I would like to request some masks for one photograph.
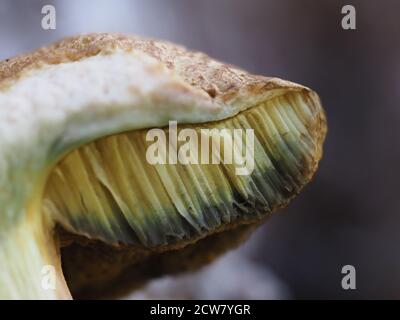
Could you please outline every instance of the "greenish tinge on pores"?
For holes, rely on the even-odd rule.
[[[150,164],[146,158],[146,151],[153,142],[146,141],[147,130],[138,130],[102,138],[77,149],[63,158],[53,170],[48,180],[44,200],[44,210],[55,217],[56,221],[66,229],[78,234],[112,243],[141,244],[147,246],[153,246],[173,243],[178,240],[198,237],[229,223],[259,220],[287,203],[311,178],[320,150],[321,131],[319,127],[321,110],[314,105],[312,99],[306,94],[295,92],[276,97],[225,120],[195,125],[178,125],[178,131],[187,128],[195,129],[200,137],[203,129],[254,129],[254,170],[248,175],[236,175],[236,164]],[[168,140],[168,127],[163,129]],[[235,151],[235,143],[227,147]],[[177,148],[184,143],[179,141]],[[221,146],[221,159],[224,150]],[[244,146],[246,141],[243,135]]]

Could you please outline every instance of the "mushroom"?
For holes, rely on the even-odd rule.
[[[144,284],[146,280],[164,274],[192,270],[207,263],[223,252],[238,245],[273,212],[285,206],[313,177],[322,154],[322,146],[326,131],[325,117],[317,94],[309,88],[276,78],[257,76],[171,43],[118,34],[105,33],[76,36],[0,63],[0,299],[60,299],[113,296]],[[248,170],[237,172],[239,160],[247,160],[254,165]],[[174,161],[152,163],[148,156],[152,148],[155,157]],[[232,139],[221,140],[221,133],[233,132]],[[206,152],[198,146],[204,137],[202,146],[211,153],[197,161]],[[237,134],[249,131],[249,140]],[[165,148],[157,143],[173,141]],[[219,148],[210,150],[219,138]],[[191,149],[180,150],[186,143]],[[245,159],[240,156],[250,150]]]

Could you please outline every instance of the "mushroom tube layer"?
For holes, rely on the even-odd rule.
[[[244,71],[170,43],[114,34],[92,34],[67,39],[29,54],[0,63],[0,199],[2,205],[0,235],[0,298],[38,298],[59,299],[77,297],[101,296],[121,287],[138,286],[146,279],[166,273],[190,269],[208,262],[228,248],[236,245],[270,214],[288,203],[312,179],[322,155],[322,146],[326,131],[325,115],[315,92],[303,86],[279,79],[251,75]]]
[[[254,221],[285,205],[311,178],[319,143],[318,112],[309,97],[293,93],[277,97],[267,102],[249,109],[232,118],[213,123],[178,127],[178,133],[189,128],[194,129],[198,137],[196,142],[179,141],[177,146],[170,145],[165,157],[191,142],[198,156],[192,163],[163,163],[151,164],[145,157],[153,143],[146,140],[147,130],[139,130],[106,137],[72,151],[56,167],[49,176],[44,196],[45,210],[51,215],[67,230],[109,243],[140,244],[146,246],[162,245],[193,237],[198,237],[211,232],[220,226],[237,220]],[[224,152],[234,153],[250,151],[238,150],[237,141],[220,135],[208,136],[204,129],[231,130],[254,130],[254,141],[252,145],[242,137],[244,147],[253,149],[247,160],[252,166],[252,171],[245,175],[239,175],[233,159],[224,164]],[[218,152],[220,163],[213,163],[211,158],[205,165],[200,162],[202,153]],[[209,137],[206,150],[194,145]],[[172,132],[165,128],[166,144]],[[220,150],[212,150],[215,145],[216,138],[220,143]],[[193,149],[191,156],[195,157]]]

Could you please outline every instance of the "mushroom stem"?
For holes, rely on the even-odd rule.
[[[38,210],[38,205],[30,206],[20,215],[21,219],[20,218],[14,228],[10,228],[6,232],[0,231],[0,299],[71,299],[71,295],[67,286],[62,272],[58,241],[53,235],[53,229],[49,223],[46,223],[45,218]]]

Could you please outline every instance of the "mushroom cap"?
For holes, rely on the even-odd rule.
[[[304,124],[312,134],[313,149],[309,158],[302,159],[306,170],[302,171],[304,181],[308,182],[314,174],[322,155],[322,146],[326,131],[326,119],[317,94],[308,88],[282,79],[252,75],[240,69],[215,60],[202,53],[190,51],[181,46],[166,42],[119,34],[97,33],[68,38],[30,53],[0,62],[0,201],[5,208],[0,214],[3,225],[0,236],[5,235],[22,219],[32,219],[32,224],[40,224],[60,239],[64,271],[71,290],[79,296],[103,295],[133,285],[137,286],[147,279],[165,272],[175,272],[195,268],[208,262],[227,249],[237,245],[268,216],[224,222],[214,228],[184,239],[154,246],[138,243],[111,243],[66,226],[49,213],[44,215],[41,202],[48,176],[60,160],[79,147],[104,137],[129,131],[166,126],[171,119],[183,124],[204,124],[229,119],[251,108],[286,94],[294,93],[305,97],[311,111],[311,120]],[[283,204],[273,207],[273,211],[285,205],[300,189],[296,189]],[[30,210],[32,202],[35,208]]]

